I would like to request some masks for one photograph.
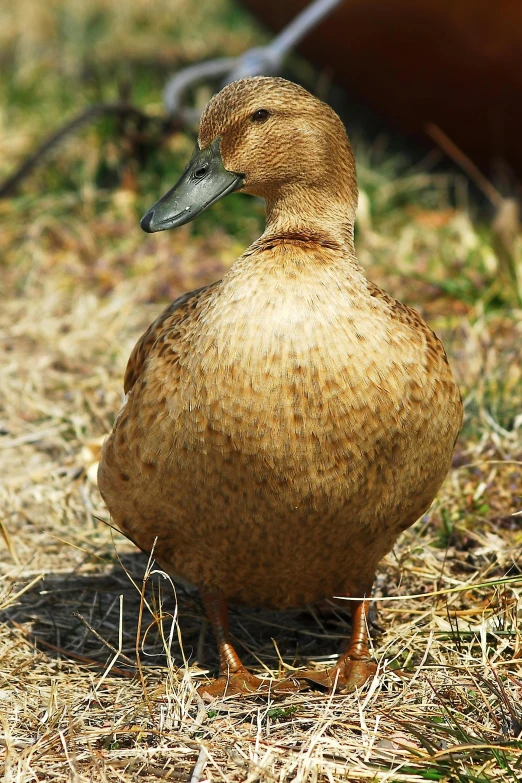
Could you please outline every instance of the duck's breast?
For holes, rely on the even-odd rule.
[[[253,604],[281,606],[309,601],[339,590],[348,573],[356,575],[362,562],[368,573],[391,547],[401,527],[407,527],[426,510],[446,473],[459,424],[460,402],[440,344],[417,315],[394,313],[395,302],[368,285],[361,273],[347,264],[285,267],[259,262],[234,269],[194,318],[172,327],[152,349],[141,379],[135,383],[106,448],[102,480],[104,495],[117,523],[146,551],[158,537],[155,553],[173,572],[195,583],[214,584],[235,600]],[[325,559],[332,577],[325,581]],[[297,577],[306,571],[306,585]]]

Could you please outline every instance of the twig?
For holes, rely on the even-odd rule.
[[[192,775],[190,779],[190,783],[199,783],[203,774],[208,758],[208,754],[206,749],[202,746],[196,763],[193,770]]]
[[[359,597],[355,596],[333,596],[337,599],[349,602],[352,601],[359,601],[363,598],[369,602],[378,602],[403,601],[413,599],[421,599],[469,591],[486,587],[517,583],[522,582],[522,576],[516,575],[511,577],[504,577],[492,580],[488,580],[478,583],[469,582],[460,586],[422,593],[388,596],[367,597],[363,596]]]
[[[0,611],[4,611],[8,608],[12,606],[15,601],[25,593],[30,590],[33,586],[43,579],[45,575],[41,573],[36,576],[26,585],[13,595],[8,595],[4,602],[0,604]]]
[[[152,117],[133,106],[123,103],[100,103],[91,106],[81,112],[48,137],[33,153],[29,155],[16,171],[0,185],[0,199],[13,196],[21,183],[41,161],[50,152],[70,135],[89,123],[102,116],[115,115],[121,118],[131,117],[146,123],[159,120],[168,127],[172,125],[172,120],[166,121],[162,118]]]
[[[95,689],[95,693],[99,690],[112,669],[113,669],[114,665],[121,653],[123,648],[123,594],[119,595],[120,603],[119,632],[119,640],[118,648],[105,671]]]
[[[501,207],[504,201],[503,197],[490,181],[486,178],[478,168],[466,154],[436,125],[432,123],[428,123],[426,130],[428,134],[455,163],[462,169],[484,194],[497,209]]]
[[[93,659],[71,651],[66,650],[42,639],[34,634],[29,632],[15,620],[11,619],[10,621],[24,636],[28,640],[38,645],[40,645],[59,653],[65,657],[103,669],[105,665]],[[133,678],[134,674],[125,670],[113,666],[112,673],[128,678]]]
[[[2,439],[0,442],[0,449],[16,448],[18,446],[37,442],[45,437],[48,437],[52,435],[57,435],[67,429],[67,424],[55,427],[47,428],[33,432],[26,433],[26,434],[10,440],[6,440]],[[2,186],[0,186],[0,197],[2,197]]]
[[[77,611],[73,611],[72,616],[77,617],[84,626],[105,646],[115,654],[119,654],[126,662],[135,667],[136,665],[131,659],[122,652],[122,645],[120,644],[118,649],[104,638],[101,635],[96,629],[91,626],[81,613]],[[120,595],[120,603],[122,598]]]
[[[143,578],[140,593],[140,600],[138,620],[138,625],[136,633],[136,644],[135,646],[137,665],[144,696],[150,716],[153,720],[154,715],[151,703],[149,698],[142,666],[140,650],[141,634],[143,619],[143,611],[145,603],[145,595],[146,587],[153,561],[153,555],[157,539],[155,539],[149,558],[148,564]]]

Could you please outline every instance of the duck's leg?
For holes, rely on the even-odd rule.
[[[228,608],[226,599],[217,591],[200,589],[200,593],[218,645],[220,661],[219,677],[212,683],[201,687],[201,692],[211,696],[217,696],[237,694],[267,693],[271,691],[279,693],[294,692],[300,690],[302,686],[295,682],[284,680],[273,682],[262,680],[254,675],[244,666],[231,642],[228,625]]]
[[[368,617],[370,606],[369,600],[348,601],[351,607],[352,629],[346,650],[341,654],[337,663],[334,667],[325,671],[306,670],[295,675],[300,679],[305,679],[313,683],[317,683],[331,691],[335,690],[350,692],[362,686],[376,672],[377,666],[371,659],[369,648],[368,623]]]

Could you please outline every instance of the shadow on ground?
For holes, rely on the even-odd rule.
[[[169,649],[175,667],[182,667],[185,661],[210,674],[216,674],[218,666],[217,649],[197,591],[173,584],[159,572],[152,571],[143,588],[148,559],[141,553],[124,554],[119,561],[88,573],[49,573],[12,606],[0,614],[0,620],[18,628],[50,657],[75,660],[104,668],[118,651],[120,634],[122,643],[116,666],[121,672],[135,673],[136,667],[136,640],[140,638],[141,662],[145,668],[163,668],[169,665],[165,649]],[[230,630],[238,652],[247,666],[257,672],[278,671],[282,661],[289,666],[301,666],[310,662],[331,663],[349,636],[350,622],[348,613],[333,605],[280,612],[270,612],[241,607],[230,607]]]

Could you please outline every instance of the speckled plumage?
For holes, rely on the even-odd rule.
[[[267,229],[219,282],[180,297],[162,313],[136,345],[125,376],[126,399],[103,450],[98,483],[116,525],[146,552],[157,538],[154,554],[163,568],[175,576],[244,605],[279,608],[302,605],[337,595],[369,594],[378,562],[392,547],[398,535],[427,510],[447,472],[462,419],[461,401],[441,343],[414,310],[399,303],[366,279],[357,262],[352,243],[356,189],[353,159],[343,126],[333,111],[300,88],[278,79],[259,78],[232,84],[214,98],[202,119],[199,143],[204,146],[220,135],[223,160],[227,170],[246,172],[245,190],[266,197]],[[245,117],[260,106],[272,110],[263,136],[247,127]]]

